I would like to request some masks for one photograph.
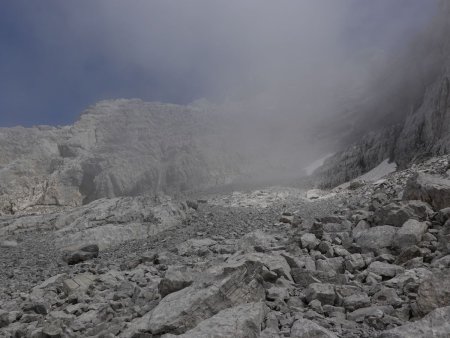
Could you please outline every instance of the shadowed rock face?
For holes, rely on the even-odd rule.
[[[406,168],[410,163],[422,160],[432,156],[447,154],[450,150],[450,43],[448,37],[450,30],[448,19],[450,12],[450,5],[443,0],[440,15],[426,33],[411,46],[407,56],[401,58],[400,63],[409,65],[390,68],[381,87],[390,87],[397,77],[402,79],[399,85],[388,92],[374,92],[373,97],[376,103],[375,108],[369,105],[360,107],[356,103],[355,116],[345,118],[335,124],[351,123],[355,132],[359,137],[354,137],[351,144],[327,160],[322,168],[318,169],[315,174],[321,182],[321,187],[332,187],[352,179],[373,168],[386,159],[396,162],[401,169]],[[373,115],[383,122],[376,124],[369,124]],[[412,80],[416,84],[410,85],[411,74],[413,74]],[[393,121],[391,115],[397,116]]]
[[[104,197],[133,196],[145,193],[165,192],[171,194],[229,183],[238,172],[238,158],[226,150],[225,142],[215,125],[225,125],[216,122],[213,115],[192,107],[155,103],[148,103],[138,100],[115,100],[101,102],[88,109],[73,126],[60,127],[6,128],[0,130],[0,205],[2,213],[13,213],[27,209],[47,208],[51,206],[77,206]]]

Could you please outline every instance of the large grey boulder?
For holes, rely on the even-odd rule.
[[[394,239],[394,245],[399,248],[403,249],[416,244],[420,242],[428,227],[428,224],[425,222],[420,222],[416,220],[412,219],[405,222],[397,232]]]
[[[417,305],[420,312],[424,315],[440,307],[449,306],[450,304],[450,270],[445,270],[443,271],[434,271],[432,275],[427,279],[422,282],[419,287],[417,293]]]
[[[335,290],[334,285],[326,283],[311,283],[305,291],[306,299],[309,303],[314,300],[319,300],[323,304],[334,305],[336,298],[336,294]]]
[[[412,218],[422,221],[428,220],[431,216],[433,216],[434,212],[432,208],[428,203],[418,200],[409,200],[407,201],[403,201],[403,204],[408,208],[414,212],[414,217]]]
[[[391,287],[398,290],[402,290],[410,283],[414,283],[412,284],[418,285],[426,280],[432,276],[433,272],[428,269],[422,268],[418,268],[414,269],[406,270],[404,272],[397,275],[393,278],[385,282],[384,281],[385,286]]]
[[[46,213],[38,213],[31,215],[8,216],[0,220],[0,238],[25,232],[37,230],[55,230],[55,245],[60,248],[81,245],[87,243],[96,243],[101,250],[128,240],[147,238],[181,223],[186,217],[186,212],[184,204],[171,198],[166,195],[160,194],[158,195],[147,195],[131,197],[103,198],[82,206],[67,208],[62,213],[56,210]]]
[[[153,334],[172,333],[181,334],[197,326],[200,322],[213,316],[225,309],[238,305],[247,303],[258,302],[264,299],[265,293],[260,275],[262,268],[262,263],[246,261],[239,264],[221,266],[205,272],[205,278],[184,289],[170,294],[164,298],[152,312],[140,319],[134,324],[138,331],[149,332]]]
[[[305,248],[311,250],[315,249],[318,246],[320,242],[313,233],[306,233],[301,236],[300,240],[302,248]]]
[[[414,211],[414,210],[404,203],[403,204],[399,203],[391,203],[377,210],[374,214],[374,218],[377,224],[381,224],[390,225],[398,227],[402,226],[407,220],[412,219],[417,219],[419,218]]]
[[[344,273],[344,258],[342,257],[332,257],[334,258],[318,259],[316,262],[316,266],[318,271],[322,271],[326,272],[333,271],[337,273]]]
[[[357,254],[352,254],[347,257],[346,258],[344,263],[345,269],[352,273],[356,270],[362,269],[366,266],[366,262],[361,254],[355,253]]]
[[[410,178],[404,192],[403,198],[409,200],[420,200],[428,203],[436,210],[444,209],[450,206],[450,180],[439,177],[421,173],[419,173]]]
[[[450,335],[450,307],[443,307],[433,311],[420,320],[403,325],[386,331],[380,334],[378,338],[448,338]]]
[[[191,268],[184,266],[169,266],[165,273],[164,278],[160,282],[158,286],[159,291],[162,297],[164,297],[169,294],[180,290],[192,284],[195,277],[199,272]]]
[[[366,221],[364,220],[360,220],[357,224],[352,230],[352,232],[351,234],[354,239],[358,238],[364,231],[369,229],[370,228],[370,224]]]
[[[404,268],[394,264],[384,263],[386,262],[375,261],[370,264],[367,269],[368,271],[376,274],[383,277],[387,277],[391,278],[403,272],[404,272]]]
[[[186,216],[182,204],[165,195],[153,196],[146,195],[134,197],[121,197],[109,199],[100,199],[85,205],[57,215],[53,221],[54,227],[58,229],[55,233],[56,245],[60,247],[79,245],[88,242],[95,242],[101,250],[129,240],[145,238],[180,224]]]
[[[210,318],[203,321],[194,328],[181,335],[175,335],[169,334],[162,336],[165,338],[173,338],[177,337],[184,338],[200,338],[223,337],[246,338],[256,338],[260,336],[261,331],[261,327],[268,309],[262,302],[257,303],[251,303],[239,305],[228,309],[223,310]]]
[[[10,323],[9,317],[9,313],[6,311],[0,309],[0,329],[9,325]]]
[[[357,239],[355,240],[356,244],[366,251],[376,251],[380,249],[389,247],[393,244],[394,237],[398,229],[396,227],[387,225],[380,226],[376,226],[366,230],[362,231]]]
[[[227,261],[231,264],[242,264],[245,262],[253,262],[262,264],[268,270],[275,274],[276,278],[280,278],[282,277],[290,281],[294,281],[291,274],[291,268],[286,259],[282,254],[276,252],[266,253],[252,252],[250,253],[240,254],[238,253],[230,257]]]

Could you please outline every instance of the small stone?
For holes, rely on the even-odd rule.
[[[198,202],[196,201],[191,200],[187,200],[186,203],[187,206],[192,209],[197,210],[198,210],[199,206]]]
[[[200,256],[204,256],[210,251],[209,248],[218,243],[210,238],[205,238],[203,239],[190,239],[182,243],[177,246],[178,254],[182,256],[191,256],[195,255]]]
[[[316,312],[320,314],[323,314],[324,312],[320,301],[316,299],[317,300],[313,300],[309,303],[309,307]]]
[[[334,251],[333,247],[331,243],[327,241],[321,241],[317,248],[322,254],[327,255],[331,257],[334,255]]]
[[[0,247],[7,248],[14,248],[18,246],[18,245],[17,241],[13,240],[4,240],[6,241],[1,241],[0,243]]]
[[[284,301],[288,299],[289,299],[289,294],[287,289],[283,287],[273,286],[267,290],[266,293],[266,299],[269,301],[274,301],[279,300]]]
[[[95,278],[95,276],[89,273],[84,273],[78,275],[71,279],[68,279],[64,280],[63,285],[63,291],[64,291],[66,295],[70,295],[75,292],[82,292],[87,290],[90,285],[94,282]]]
[[[357,253],[346,257],[345,263],[345,269],[352,273],[356,270],[359,270],[365,267],[366,265],[365,261],[362,255]]]
[[[363,293],[357,293],[344,298],[343,302],[343,306],[347,309],[351,311],[368,306],[369,304],[370,306],[370,299],[368,295]]]
[[[63,249],[63,259],[67,264],[72,265],[98,257],[99,252],[99,248],[97,244],[87,244],[78,246],[71,247],[67,247]]]
[[[44,338],[62,338],[62,332],[61,328],[55,326],[49,325],[43,328],[41,332],[41,337]]]

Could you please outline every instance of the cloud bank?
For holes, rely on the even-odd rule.
[[[221,114],[237,121],[233,137],[236,146],[255,159],[268,160],[291,168],[305,166],[320,155],[333,150],[336,137],[362,120],[373,121],[368,116],[379,115],[383,108],[376,104],[386,97],[373,92],[389,92],[400,88],[410,67],[405,67],[397,78],[384,80],[382,74],[394,72],[402,62],[389,62],[409,48],[412,39],[422,32],[436,12],[436,1],[408,0],[304,0],[300,1],[236,0],[191,0],[187,1],[157,0],[35,1],[16,0],[5,7],[4,33],[0,38],[6,43],[5,54],[0,56],[0,69],[3,75],[0,86],[5,99],[0,105],[0,125],[45,123],[62,124],[73,122],[85,107],[102,99],[128,97],[184,104],[203,99],[214,102]]]
[[[121,1],[117,0],[71,1],[44,0],[33,2],[19,0],[6,2],[2,6],[0,37],[3,46],[0,61],[2,101],[0,105],[0,125],[45,123],[54,124],[72,122],[86,106],[104,98],[131,97],[177,103],[187,103],[202,97],[218,102],[231,101],[260,102],[260,110],[275,112],[280,116],[308,116],[309,120],[333,110],[334,99],[351,95],[370,74],[371,67],[384,54],[400,46],[422,26],[432,14],[434,1],[408,0],[385,0],[375,1],[340,0],[264,1],[257,0],[239,1],[195,0],[185,1],[159,0],[151,1],[141,0]]]

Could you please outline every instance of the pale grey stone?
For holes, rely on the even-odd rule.
[[[396,246],[400,248],[405,248],[416,244],[420,242],[428,227],[428,224],[424,222],[420,222],[412,219],[405,222],[397,232],[394,240]]]
[[[420,320],[413,322],[385,331],[380,334],[379,338],[428,338],[432,337],[437,338],[448,338],[450,331],[450,307],[443,307],[435,310]]]
[[[337,338],[338,336],[323,327],[312,321],[305,318],[301,318],[294,322],[290,332],[290,337],[295,338]]]

